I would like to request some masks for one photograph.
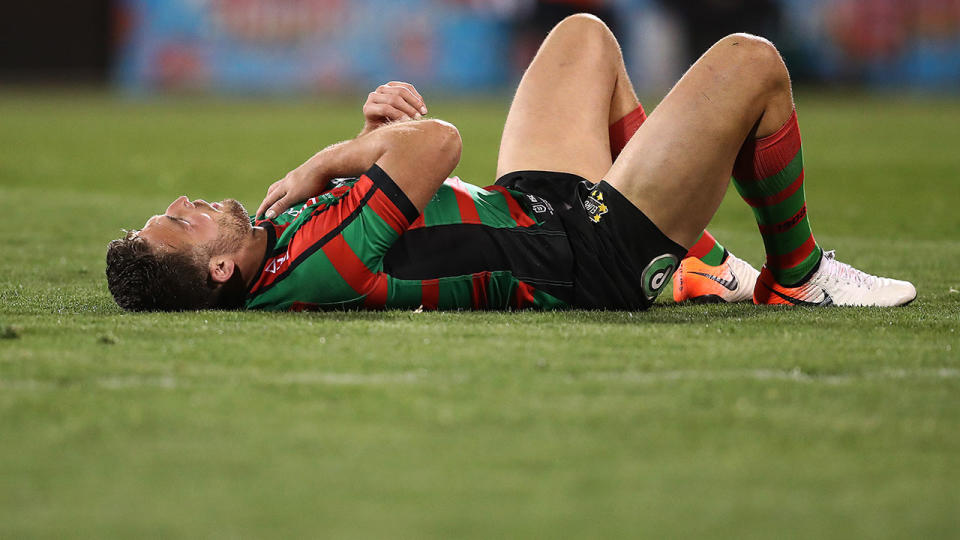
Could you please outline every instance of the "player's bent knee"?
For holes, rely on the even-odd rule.
[[[739,57],[745,60],[762,64],[775,63],[783,63],[778,51],[772,42],[762,37],[745,33],[735,33],[727,36],[719,40],[715,46],[725,53]]]
[[[565,18],[555,26],[551,33],[556,36],[566,36],[582,45],[589,46],[593,44],[598,45],[602,48],[612,46],[619,50],[616,39],[609,27],[599,18],[594,15],[585,13],[578,13]]]
[[[578,25],[594,26],[598,28],[608,29],[605,23],[598,17],[592,14],[586,13],[577,13],[566,17],[558,23],[555,28],[559,28]]]
[[[748,70],[750,74],[750,80],[769,86],[779,86],[790,83],[785,65],[778,51],[772,42],[762,37],[745,33],[736,33],[727,36],[718,41],[714,48],[728,60],[737,64],[742,68]]]

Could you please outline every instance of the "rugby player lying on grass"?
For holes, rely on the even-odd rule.
[[[510,109],[502,137],[495,185],[481,189],[448,177],[460,159],[461,141],[454,125],[419,118],[428,111],[414,86],[393,82],[370,94],[364,108],[367,125],[357,138],[325,148],[270,187],[253,220],[234,199],[212,204],[181,197],[140,229],[110,243],[107,255],[107,282],[119,306],[133,310],[240,308],[283,310],[375,308],[474,309],[536,308],[641,309],[649,307],[676,269],[675,299],[752,300],[758,304],[895,306],[911,302],[917,293],[910,283],[871,276],[837,261],[815,243],[806,214],[800,137],[787,70],[774,46],[762,38],[738,33],[719,40],[688,71],[647,119],[631,87],[616,40],[600,19],[581,14],[564,20],[550,33],[522,79]],[[768,255],[761,273],[722,249],[704,229],[725,193],[731,174],[736,188],[755,213]]]

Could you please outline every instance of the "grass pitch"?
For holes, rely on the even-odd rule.
[[[412,538],[569,537],[948,538],[960,532],[960,268],[960,133],[960,102],[943,100],[821,96],[799,91],[811,222],[820,244],[861,269],[914,281],[920,299],[902,309],[780,309],[737,306],[676,306],[666,299],[646,313],[258,313],[124,314],[113,305],[103,279],[104,246],[125,227],[136,227],[180,193],[211,199],[233,196],[254,209],[268,185],[322,146],[358,132],[360,103],[217,101],[195,99],[124,101],[100,95],[0,93],[0,418],[0,538],[118,536]],[[458,124],[466,146],[458,175],[480,185],[492,183],[496,151],[507,98],[482,102],[432,102],[431,113]],[[762,246],[749,210],[731,191],[710,229],[729,249],[755,264],[762,263]]]

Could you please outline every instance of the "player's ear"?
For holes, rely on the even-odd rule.
[[[223,257],[214,257],[210,259],[208,270],[211,278],[214,282],[221,283],[226,283],[232,276],[235,270],[235,264],[233,260]]]

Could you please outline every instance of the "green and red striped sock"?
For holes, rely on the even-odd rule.
[[[713,266],[718,266],[724,262],[727,253],[725,249],[706,229],[698,238],[696,243],[689,250],[685,257],[696,257],[706,264]]]
[[[767,256],[766,265],[780,285],[792,286],[806,278],[819,263],[822,251],[814,239],[807,215],[803,185],[804,175],[800,133],[795,110],[790,119],[774,134],[759,139],[747,140],[736,159],[733,174],[733,182],[741,196],[752,208],[763,239]]]
[[[609,127],[609,134],[612,160],[615,160],[633,135],[645,121],[647,117],[642,104],[638,104],[637,108],[629,113]],[[714,266],[721,265],[725,257],[725,250],[708,231],[704,231],[685,257],[698,257],[705,263]]]

